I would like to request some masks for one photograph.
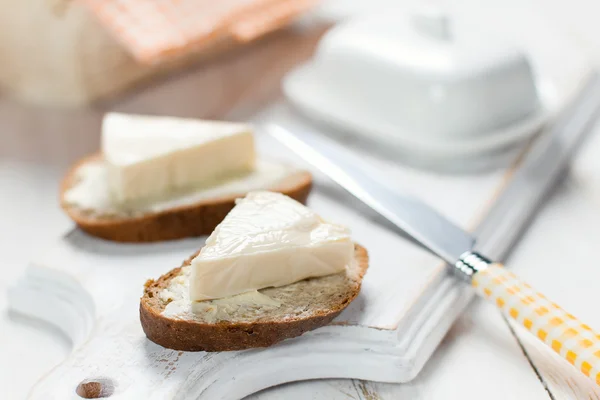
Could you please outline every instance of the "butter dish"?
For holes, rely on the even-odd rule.
[[[337,26],[327,33],[321,41],[312,60],[289,74],[283,84],[284,92],[291,103],[307,116],[337,129],[344,135],[362,140],[392,153],[398,160],[423,164],[458,164],[469,168],[484,157],[486,164],[524,143],[536,133],[547,118],[547,104],[538,87],[537,77],[526,53],[517,46],[486,30],[485,25],[463,20],[453,20],[452,16],[437,9],[420,8],[406,13],[373,14],[352,19]]]

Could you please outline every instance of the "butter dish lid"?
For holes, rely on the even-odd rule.
[[[432,76],[440,75],[450,79],[467,79],[497,68],[505,64],[510,65],[526,57],[520,49],[504,39],[467,21],[457,20],[442,9],[431,7],[419,7],[404,13],[397,14],[391,13],[369,15],[338,26],[325,35],[318,48],[316,58],[326,56],[330,52],[336,53],[344,51],[362,53],[366,56],[381,57],[386,61],[403,68],[408,72]]]
[[[349,135],[377,142],[385,147],[402,148],[402,153],[418,152],[425,155],[454,157],[493,151],[523,142],[536,133],[546,119],[546,105],[539,92],[535,74],[527,53],[512,41],[487,28],[485,21],[458,18],[439,9],[418,7],[410,10],[362,15],[337,25],[324,36],[311,61],[288,74],[283,83],[284,93],[290,102],[310,117],[340,128]]]

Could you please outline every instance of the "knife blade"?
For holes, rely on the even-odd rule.
[[[272,136],[291,149],[311,164],[316,167],[345,189],[395,225],[443,259],[450,263],[456,262],[462,253],[473,248],[475,240],[471,235],[449,221],[419,199],[395,191],[381,184],[372,178],[376,172],[364,167],[364,162],[356,155],[343,148],[342,146],[311,131],[303,131],[300,136],[278,125],[270,125],[268,129]]]
[[[280,124],[269,124],[266,129],[272,136],[322,172],[346,190],[429,250],[453,266],[464,253],[473,249],[476,243],[476,238],[450,221],[428,205],[413,196],[392,189],[373,178],[378,173],[368,167],[360,156],[348,150],[338,143],[310,129],[303,129],[301,133],[296,133]],[[585,129],[593,119],[598,111],[600,100],[600,79],[597,74],[593,74],[584,89],[570,107],[554,125],[553,129],[573,132],[573,136],[583,136]],[[563,154],[570,154],[580,140],[569,140],[567,144],[573,149],[563,149]],[[550,146],[544,146],[550,151],[555,150]]]
[[[362,159],[331,140],[311,131],[303,131],[300,136],[281,126],[272,124],[267,129],[278,141],[284,144],[320,170],[341,186],[410,236],[449,263],[455,263],[464,252],[473,248],[475,240],[471,235],[454,224],[415,197],[397,192],[373,179],[376,172],[365,167]]]

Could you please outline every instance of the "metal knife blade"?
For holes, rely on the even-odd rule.
[[[331,178],[341,186],[430,250],[448,262],[454,264],[464,252],[471,250],[476,242],[470,234],[458,227],[417,198],[396,192],[381,184],[372,178],[374,173],[366,170],[362,159],[331,140],[323,137],[317,133],[303,130],[301,135],[297,135],[279,125],[271,124],[267,129],[274,137]]]
[[[429,250],[453,266],[464,253],[472,250],[476,242],[475,237],[454,224],[417,198],[394,191],[372,178],[377,173],[369,170],[361,158],[334,141],[307,129],[297,134],[279,124],[271,124],[266,127],[269,133],[296,153],[328,176],[353,195],[370,207]],[[550,181],[556,178],[559,174],[558,168],[562,169],[565,161],[575,150],[600,111],[600,75],[594,71],[590,76],[580,93],[554,123],[547,135],[539,139],[530,151],[532,156],[529,161],[540,174],[536,179],[543,180],[544,194],[550,186]],[[554,156],[557,145],[561,147],[560,156]],[[554,160],[554,165],[547,166],[547,159]],[[525,214],[520,220],[528,220]]]

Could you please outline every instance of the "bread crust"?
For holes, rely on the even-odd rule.
[[[181,267],[175,268],[155,281],[151,279],[146,283],[144,293],[140,301],[140,318],[142,327],[148,339],[164,347],[176,350],[189,351],[229,351],[270,346],[285,339],[292,338],[328,324],[344,310],[356,297],[359,293],[363,277],[369,265],[368,254],[365,248],[355,244],[355,258],[357,262],[356,274],[349,280],[352,287],[345,295],[337,298],[326,311],[316,310],[308,316],[291,317],[280,321],[232,322],[203,323],[199,322],[166,317],[161,314],[165,306],[159,298],[160,291],[167,287],[170,281],[180,273],[181,268],[189,264],[195,255],[186,260]]]
[[[99,153],[82,159],[74,165],[62,181],[60,193],[60,203],[62,208],[71,219],[77,224],[79,228],[91,235],[116,242],[130,242],[137,243],[162,241],[201,236],[210,234],[235,205],[235,199],[243,195],[216,198],[157,212],[153,212],[137,216],[128,217],[110,216],[94,216],[68,204],[65,200],[65,192],[77,182],[77,170],[87,163],[99,161],[102,157]],[[312,188],[312,175],[307,171],[298,171],[288,179],[269,189],[286,195],[304,204]]]

